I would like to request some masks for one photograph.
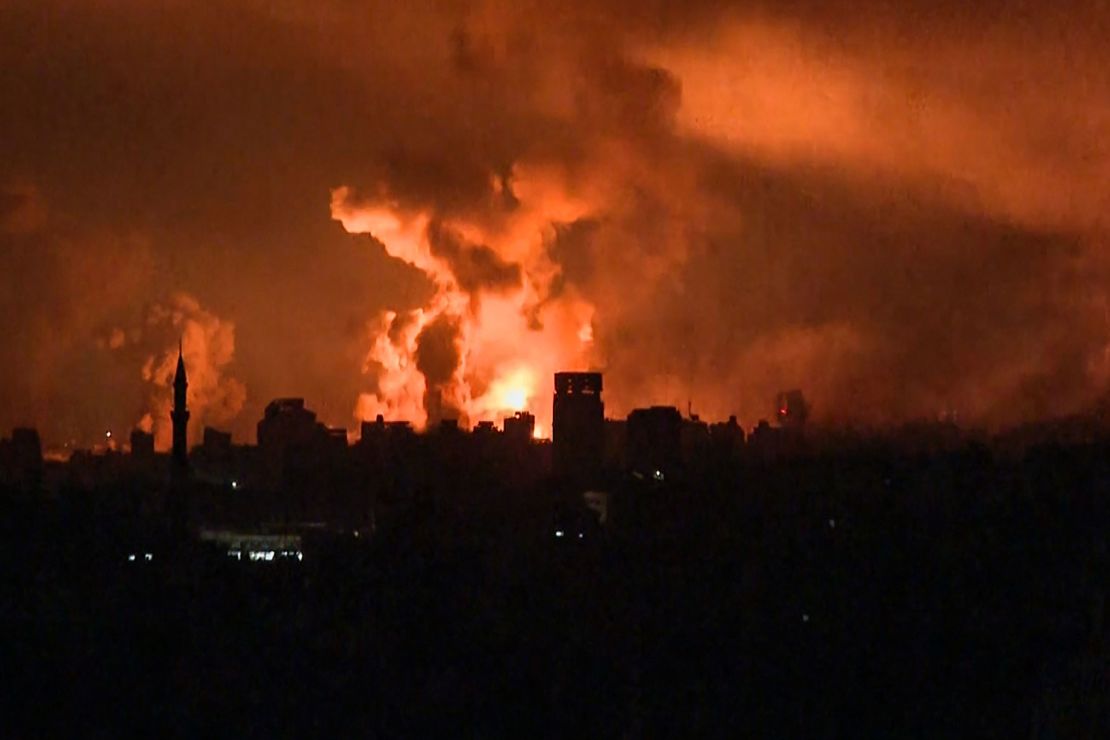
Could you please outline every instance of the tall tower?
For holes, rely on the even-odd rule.
[[[601,472],[604,446],[604,405],[601,398],[602,388],[602,374],[594,372],[557,372],[554,377],[555,393],[553,403],[553,469],[558,476],[586,484],[595,483]]]
[[[181,343],[179,339],[179,355],[174,380],[174,404],[171,416],[173,424],[173,441],[172,456],[174,468],[182,472],[188,467],[187,426],[190,415],[186,405],[187,378]]]

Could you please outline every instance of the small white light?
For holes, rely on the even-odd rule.
[[[584,534],[580,532],[579,534],[578,532],[578,538],[581,539],[584,537]]]
[[[107,430],[105,434],[106,439],[111,439],[112,435],[112,434],[111,430]]]
[[[237,480],[233,480],[232,482],[231,480],[231,488],[234,489],[238,489],[239,485],[238,481]]]
[[[828,519],[828,524],[830,528],[834,528],[836,527],[836,523],[835,519]]]
[[[136,555],[134,554],[129,554],[128,557],[128,561],[132,562],[136,560]]]
[[[153,557],[152,553],[145,553],[145,559],[148,561],[152,561]]]
[[[302,561],[303,559],[303,555],[301,552],[297,552],[296,558],[297,556],[298,561]]]
[[[653,474],[654,479],[658,481],[664,480],[664,473],[660,470],[656,469]]]
[[[806,623],[810,622],[809,621],[809,615],[807,614],[803,614],[802,617],[802,621]]]
[[[564,536],[564,531],[562,530],[556,530],[555,532],[555,536],[560,538]]]

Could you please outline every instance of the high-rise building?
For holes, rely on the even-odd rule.
[[[187,469],[188,463],[187,427],[190,414],[187,408],[186,400],[187,392],[187,378],[182,347],[179,341],[179,355],[174,380],[174,405],[171,415],[173,427],[172,458],[175,470],[181,472]]]
[[[602,399],[602,374],[595,372],[559,372],[554,375],[555,391],[553,405],[553,467],[556,475],[587,483],[601,474],[605,442],[604,423],[604,405]]]

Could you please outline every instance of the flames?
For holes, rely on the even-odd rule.
[[[354,414],[359,419],[407,420],[422,428],[445,418],[457,418],[465,425],[527,411],[537,416],[537,437],[550,427],[551,379],[555,370],[593,365],[593,306],[579,294],[559,283],[560,269],[549,257],[547,248],[558,225],[582,216],[587,209],[538,175],[530,177],[516,171],[512,187],[495,177],[490,192],[512,205],[464,215],[443,213],[431,207],[405,205],[383,191],[368,198],[345,186],[332,191],[331,213],[348,232],[372,235],[390,255],[420,270],[435,288],[429,302],[412,310],[383,312],[369,323],[369,348],[363,369],[371,388],[359,396]]]

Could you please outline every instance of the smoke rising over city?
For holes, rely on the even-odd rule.
[[[327,423],[350,428],[377,415],[423,423],[456,416],[473,423],[527,408],[548,433],[552,372],[563,368],[604,370],[607,408],[621,417],[636,405],[669,404],[717,419],[736,413],[748,425],[769,414],[777,390],[803,388],[817,423],[883,423],[953,414],[969,423],[999,426],[1079,411],[1101,402],[1110,382],[1107,254],[1110,204],[1110,14],[1101,3],[1044,4],[865,3],[450,3],[248,2],[14,0],[0,15],[0,302],[6,361],[0,364],[0,428],[35,424],[48,445],[86,444],[166,410],[178,334],[190,363],[193,436],[208,423],[248,440],[269,398],[303,394]],[[160,448],[169,443],[150,417]]]

